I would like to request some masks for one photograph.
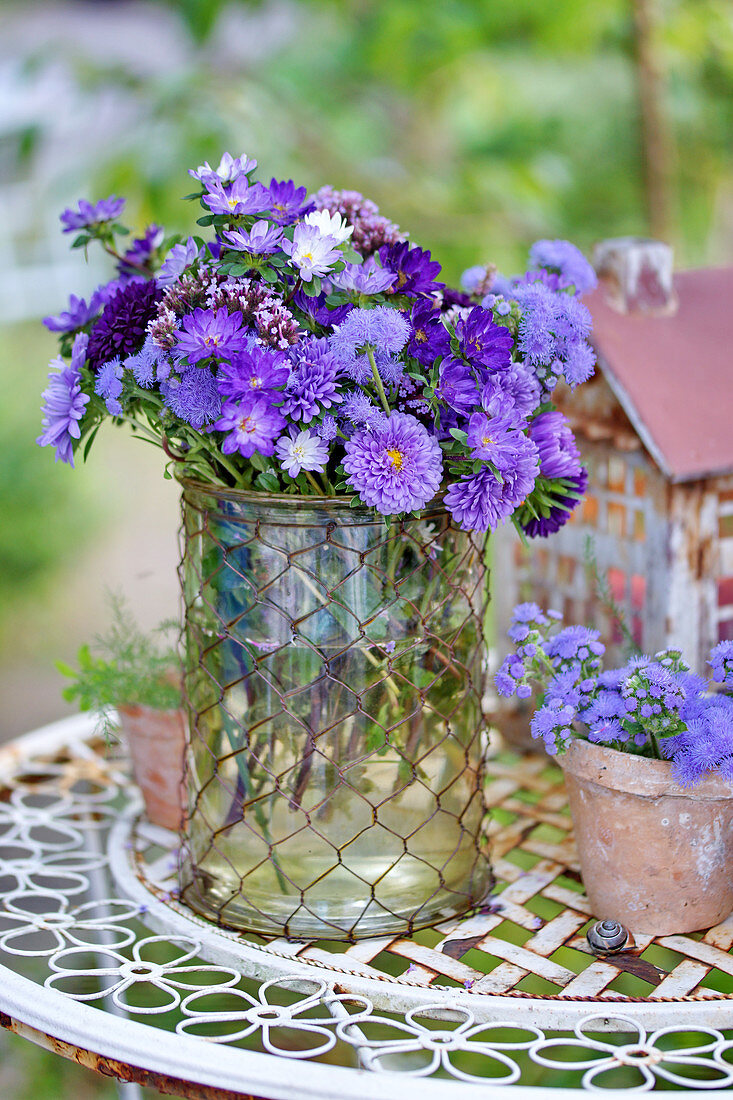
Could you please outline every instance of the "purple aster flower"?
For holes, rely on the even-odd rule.
[[[119,398],[123,390],[122,380],[123,368],[119,356],[106,363],[99,369],[95,381],[95,393],[104,399],[108,412],[113,416],[121,415],[123,411]]]
[[[328,459],[328,447],[324,440],[306,429],[299,431],[291,426],[289,434],[281,437],[276,444],[275,450],[284,471],[292,478],[297,477],[301,470],[320,472],[324,470]]]
[[[239,453],[245,458],[251,458],[256,451],[265,456],[273,456],[275,449],[275,439],[282,431],[286,425],[285,419],[278,409],[272,406],[268,399],[258,394],[248,394],[238,401],[227,401],[221,409],[221,417],[213,424],[216,430],[227,433],[222,445],[222,452],[226,454]]]
[[[156,276],[156,280],[159,286],[168,286],[177,281],[182,274],[200,257],[200,250],[193,238],[189,237],[186,243],[181,243],[174,245],[167,255],[161,267]]]
[[[244,351],[247,345],[247,334],[242,328],[242,314],[238,310],[230,314],[225,306],[217,310],[195,309],[193,313],[184,317],[182,321],[183,331],[176,332],[176,345],[173,353],[179,361],[185,358],[191,366],[214,355],[218,358],[229,358]]]
[[[162,383],[160,387],[166,406],[178,417],[199,431],[219,417],[222,411],[222,405],[215,378],[209,369],[190,366],[184,370],[180,380],[175,378]]]
[[[483,413],[477,412],[472,414],[468,422],[467,443],[474,458],[491,463],[499,470],[504,470],[516,462],[517,452],[526,445],[526,438],[516,417],[508,416],[490,418]]]
[[[479,402],[479,393],[473,371],[463,360],[448,356],[440,363],[438,384],[436,388],[436,395],[458,413],[467,414],[471,412]]]
[[[338,431],[338,424],[335,417],[330,414],[326,414],[320,423],[316,425],[316,431],[322,440],[329,442],[336,438]]]
[[[270,201],[268,209],[272,221],[281,226],[289,225],[313,209],[313,203],[306,200],[307,190],[304,186],[296,187],[293,180],[283,181],[278,181],[273,178],[269,186]]]
[[[347,475],[347,483],[368,506],[376,508],[384,516],[414,511],[423,508],[439,490],[442,479],[442,459],[440,445],[418,420],[408,414],[393,412],[375,430],[362,430],[346,442],[343,465]]]
[[[548,270],[559,275],[566,287],[573,286],[577,294],[584,294],[596,287],[597,281],[595,271],[580,250],[568,241],[543,239],[534,243],[530,250],[530,261],[533,267]]]
[[[254,255],[261,255],[270,254],[277,251],[282,237],[282,231],[276,227],[270,225],[266,220],[262,219],[255,222],[249,232],[244,230],[224,231],[223,235],[233,249],[250,253]]]
[[[232,357],[231,362],[221,364],[216,377],[218,391],[222,397],[238,398],[250,393],[257,393],[274,402],[277,398],[277,392],[285,386],[290,375],[290,362],[283,353],[260,347],[253,341],[251,348]]]
[[[207,161],[196,169],[189,169],[189,175],[197,179],[208,189],[210,184],[231,182],[242,175],[247,175],[257,168],[257,161],[244,154],[235,158],[225,151],[217,169],[212,169]]]
[[[485,411],[489,412],[510,406],[514,408],[518,418],[524,419],[534,412],[541,400],[541,391],[537,377],[520,363],[511,363],[507,368],[489,375],[481,389],[481,404]]]
[[[725,640],[720,642],[711,650],[710,657],[707,663],[711,666],[713,680],[718,683],[725,683],[729,685],[733,682],[733,641]]]
[[[101,315],[94,325],[90,334],[87,355],[90,367],[94,370],[118,356],[123,359],[137,351],[143,345],[148,324],[156,317],[158,303],[163,293],[152,280],[142,280],[129,283],[112,294]]]
[[[90,397],[81,391],[81,369],[86,355],[87,335],[79,333],[75,338],[70,366],[59,357],[51,361],[47,388],[43,391],[42,422],[42,432],[35,442],[41,446],[51,445],[55,447],[55,460],[69,463],[73,468],[73,440],[81,438],[80,422]]]
[[[226,187],[219,180],[208,183],[208,193],[203,196],[203,201],[213,214],[234,217],[260,213],[268,209],[270,202],[270,191],[259,182],[250,185],[246,175],[242,174],[236,177],[230,185]]]
[[[462,354],[470,361],[492,371],[506,369],[511,361],[511,354],[514,342],[512,335],[506,328],[495,323],[492,312],[476,305],[467,316],[460,318],[456,325],[456,335],[459,341]]]
[[[331,350],[327,339],[313,337],[302,341],[291,349],[289,355],[292,366],[284,396],[282,411],[292,419],[308,423],[322,411],[340,403],[342,399],[338,382],[339,366]]]
[[[91,228],[113,221],[121,214],[125,204],[125,200],[111,196],[94,204],[86,200],[79,200],[77,210],[68,208],[59,216],[65,233],[73,232],[80,229]]]
[[[312,278],[324,276],[343,256],[336,244],[334,238],[322,235],[318,227],[300,223],[295,228],[292,242],[284,237],[282,241],[282,249],[290,258],[290,262],[298,271],[300,278],[305,282],[310,282]]]
[[[549,411],[539,415],[531,422],[529,430],[530,437],[538,448],[540,459],[540,473],[546,478],[576,478],[581,472],[580,454],[573,434],[566,417],[560,411]]]
[[[375,295],[389,289],[395,282],[398,276],[393,272],[384,270],[373,255],[362,264],[346,264],[342,271],[334,273],[332,277],[333,284],[339,289],[350,292],[354,292],[365,295]]]
[[[323,293],[313,297],[306,295],[302,290],[298,290],[293,296],[291,304],[299,309],[311,323],[328,329],[339,325],[355,307],[350,303],[331,308],[326,303],[327,295]]]
[[[134,355],[128,357],[124,362],[124,367],[132,372],[137,384],[144,388],[150,388],[156,379],[161,380],[161,376],[158,367],[165,358],[163,350],[155,344],[152,337],[148,336],[141,350]],[[170,373],[170,369],[164,372],[164,378]]]
[[[71,295],[67,311],[63,311],[56,317],[49,316],[43,319],[43,323],[52,332],[72,332],[85,326],[98,315],[103,305],[103,298],[96,290],[91,297],[88,306],[85,299]]]
[[[161,244],[164,238],[164,230],[155,224],[151,224],[145,228],[143,237],[133,239],[132,245],[126,250],[121,261],[116,265],[120,278],[126,278],[140,274],[140,267],[147,268],[152,257]]]
[[[440,310],[436,309],[433,301],[429,299],[421,299],[414,304],[410,316],[411,333],[407,349],[408,354],[425,366],[431,367],[437,358],[448,355],[450,350],[450,335],[441,320]]]
[[[586,468],[582,467],[579,474],[566,479],[570,484],[569,488],[574,495],[554,495],[555,503],[547,515],[522,520],[521,525],[526,534],[532,537],[546,537],[560,529],[570,518],[572,513],[585,491],[588,483],[588,474]]]
[[[427,293],[431,294],[440,286],[435,281],[441,270],[441,264],[431,259],[431,253],[405,241],[380,248],[379,257],[383,269],[393,272],[396,276],[396,281],[390,289],[393,293],[411,296]]]

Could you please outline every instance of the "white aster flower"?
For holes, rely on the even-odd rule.
[[[317,227],[322,236],[331,236],[339,244],[346,242],[353,232],[354,226],[348,225],[338,212],[331,214],[326,208],[308,213],[304,220],[306,224]]]
[[[328,447],[325,441],[307,430],[302,430],[295,435],[291,428],[291,434],[282,436],[276,444],[276,452],[283,469],[294,479],[302,470],[322,472],[328,459]]]
[[[332,236],[323,236],[317,227],[301,223],[296,226],[292,243],[285,237],[281,243],[281,247],[290,257],[291,263],[298,269],[302,280],[308,282],[315,276],[324,276],[336,262],[342,259],[342,254],[336,247],[338,243]]]

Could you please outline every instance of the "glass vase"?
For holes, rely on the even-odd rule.
[[[484,538],[455,529],[442,505],[425,511],[420,517],[391,523],[346,498],[301,497],[218,489],[183,481],[183,581],[186,651],[185,691],[190,727],[187,767],[188,812],[182,847],[181,886],[183,900],[197,912],[227,927],[299,938],[348,939],[409,931],[457,915],[482,899],[493,882],[481,835],[486,581]]]

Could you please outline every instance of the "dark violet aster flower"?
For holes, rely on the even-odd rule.
[[[393,272],[397,278],[391,289],[392,293],[414,296],[421,294],[430,294],[440,287],[435,281],[441,270],[441,264],[431,259],[431,253],[405,241],[380,248],[379,258],[384,269]]]
[[[490,418],[481,412],[474,412],[468,421],[467,444],[474,458],[491,463],[499,470],[504,470],[516,463],[518,452],[526,446],[526,437],[521,429],[523,424],[512,416],[505,416]]]
[[[254,345],[251,349],[234,355],[229,363],[222,363],[216,376],[218,391],[223,397],[236,398],[253,393],[265,396],[271,401],[275,401],[277,392],[285,386],[290,375],[290,360],[282,353]]]
[[[408,414],[394,412],[373,430],[361,430],[345,443],[345,456],[343,463],[349,485],[368,506],[376,508],[382,515],[393,515],[421,509],[432,499],[440,487],[442,479],[442,457],[439,443],[418,420]]]
[[[127,357],[123,364],[126,369],[131,371],[138,385],[144,388],[150,388],[156,380],[161,380],[160,365],[165,359],[165,355],[162,349],[153,341],[152,337],[148,336],[141,350],[134,355]],[[170,367],[166,364],[167,369],[163,370],[163,377],[167,377],[170,372]]]
[[[144,342],[148,325],[156,316],[158,302],[163,294],[153,280],[132,281],[112,294],[100,317],[94,325],[90,334],[87,355],[89,366],[94,370],[118,356],[123,359],[137,351]]]
[[[114,359],[106,363],[99,369],[95,381],[95,393],[104,399],[108,412],[114,416],[121,415],[123,411],[119,398],[122,393],[123,387],[122,383],[123,367],[119,357],[115,357]]]
[[[282,231],[276,227],[270,225],[268,221],[262,219],[255,222],[249,232],[244,230],[224,231],[223,235],[230,247],[238,251],[243,251],[256,255],[270,254],[277,251],[282,237]]]
[[[272,178],[269,189],[270,199],[268,209],[272,221],[281,226],[289,225],[313,209],[314,205],[312,201],[306,201],[307,190],[304,186],[296,187],[293,180],[279,181]]]
[[[260,213],[268,209],[270,202],[270,191],[259,182],[250,185],[245,174],[237,176],[230,185],[225,187],[220,181],[212,181],[207,194],[203,195],[203,201],[214,215],[240,216]]]
[[[587,469],[581,467],[580,473],[567,479],[571,484],[571,488],[575,495],[571,496],[555,495],[556,504],[550,511],[549,516],[537,518],[533,517],[522,522],[522,527],[526,534],[532,537],[546,537],[560,529],[570,518],[572,512],[585,491],[588,481]]]
[[[511,333],[504,327],[495,322],[491,311],[476,305],[467,316],[460,318],[456,325],[456,335],[459,341],[462,354],[473,363],[480,365],[490,371],[506,369],[511,361],[511,354],[514,342]]]
[[[68,463],[73,467],[73,440],[80,438],[81,432],[79,423],[84,414],[85,407],[91,398],[81,390],[81,368],[85,358],[87,343],[87,334],[80,333],[75,338],[70,366],[59,357],[51,361],[47,387],[43,393],[42,420],[42,432],[35,442],[41,446],[51,445],[55,447],[55,459]]]
[[[132,245],[125,252],[122,260],[118,263],[117,268],[120,277],[124,279],[135,275],[139,275],[141,267],[146,268],[154,254],[161,244],[164,238],[164,229],[152,223],[146,228],[143,237],[133,239]]]
[[[194,365],[200,361],[214,356],[218,358],[229,358],[245,350],[247,345],[247,334],[242,328],[242,314],[238,311],[229,313],[226,307],[222,307],[217,310],[195,309],[193,313],[185,316],[182,321],[183,331],[176,332],[176,345],[173,353],[178,360],[187,359],[189,365]]]
[[[439,369],[439,380],[436,389],[437,396],[458,413],[469,414],[479,402],[479,394],[473,370],[462,360],[449,356],[443,359]]]
[[[408,354],[425,366],[431,367],[437,358],[448,355],[450,348],[450,336],[441,319],[440,311],[435,308],[435,303],[429,299],[421,299],[414,304],[410,316],[411,333],[407,348]]]
[[[255,393],[246,395],[238,401],[227,401],[221,409],[221,417],[213,424],[216,430],[227,433],[222,445],[222,453],[227,454],[239,453],[243,458],[251,458],[256,451],[265,456],[272,456],[275,451],[275,440],[286,425],[286,420],[278,409],[272,406],[267,398]]]
[[[302,290],[298,290],[293,296],[291,304],[299,309],[312,323],[328,329],[339,325],[355,307],[350,303],[332,308],[328,307],[326,303],[327,296],[325,293],[312,297],[307,296]]]
[[[566,287],[573,286],[577,294],[584,294],[594,288],[597,284],[596,274],[591,265],[577,247],[565,240],[550,240],[544,239],[534,243],[530,250],[530,261],[533,267],[548,270],[559,275]]]
[[[394,272],[384,270],[373,255],[362,264],[346,264],[343,270],[332,275],[332,282],[337,288],[348,292],[354,292],[365,295],[374,295],[384,292],[395,283],[397,276]]]
[[[581,473],[580,454],[573,434],[566,417],[560,411],[549,411],[539,415],[531,422],[529,431],[530,437],[538,448],[540,459],[540,473],[547,478],[575,478]]]
[[[160,388],[166,405],[178,417],[199,431],[219,417],[222,411],[222,404],[214,376],[208,368],[192,367],[185,369],[180,379],[173,378],[161,384]]]
[[[99,314],[104,303],[101,295],[95,290],[88,305],[84,299],[71,294],[67,310],[63,311],[56,317],[49,316],[43,319],[43,323],[52,332],[71,332],[84,327]]]
[[[284,396],[282,411],[293,420],[308,423],[324,410],[340,403],[342,399],[338,382],[340,368],[331,350],[327,339],[313,337],[302,341],[291,349],[289,355],[292,367]]]
[[[193,238],[189,237],[185,244],[181,243],[174,245],[167,255],[161,267],[156,276],[157,283],[161,286],[167,286],[177,281],[180,276],[200,257],[200,250]]]
[[[67,208],[60,216],[64,234],[82,229],[95,227],[115,220],[121,213],[125,204],[125,200],[111,196],[94,204],[86,200],[79,200],[77,210]]]

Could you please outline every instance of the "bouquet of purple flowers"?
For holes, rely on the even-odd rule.
[[[572,388],[592,375],[595,357],[587,341],[592,321],[579,296],[596,283],[592,269],[579,251],[565,241],[540,241],[531,250],[531,271],[509,280],[490,267],[469,270],[461,293],[439,281],[441,266],[358,193],[324,187],[311,197],[291,181],[255,182],[255,160],[225,154],[216,170],[206,164],[191,172],[198,186],[188,198],[203,210],[197,224],[213,236],[165,239],[155,224],[124,249],[123,199],[84,201],[60,215],[64,233],[75,233],[71,248],[85,249],[94,241],[116,260],[116,276],[85,301],[72,295],[68,309],[44,322],[60,335],[61,355],[52,361],[38,443],[55,447],[56,458],[72,464],[78,450],[87,455],[100,425],[107,417],[160,446],[183,474],[206,483],[276,493],[331,495],[343,493],[389,517],[418,512],[440,492],[459,527],[486,532],[509,518],[527,535],[547,535],[566,522],[588,481],[568,422],[551,404],[552,390],[562,377]]]
[[[621,668],[604,670],[601,663],[605,650],[598,631],[578,624],[557,629],[561,615],[553,611],[544,612],[534,602],[516,605],[508,635],[515,644],[515,652],[506,657],[494,679],[500,695],[529,698],[536,687],[540,692],[540,704],[531,720],[531,735],[544,741],[546,751],[552,755],[565,750],[572,739],[578,737],[633,754],[672,761],[672,776],[683,786],[693,786],[713,771],[733,782],[733,697],[723,692],[709,692],[706,680],[692,673],[678,650],[666,650],[651,656],[637,655]],[[714,682],[733,688],[733,641],[721,641],[711,650],[709,662]]]

